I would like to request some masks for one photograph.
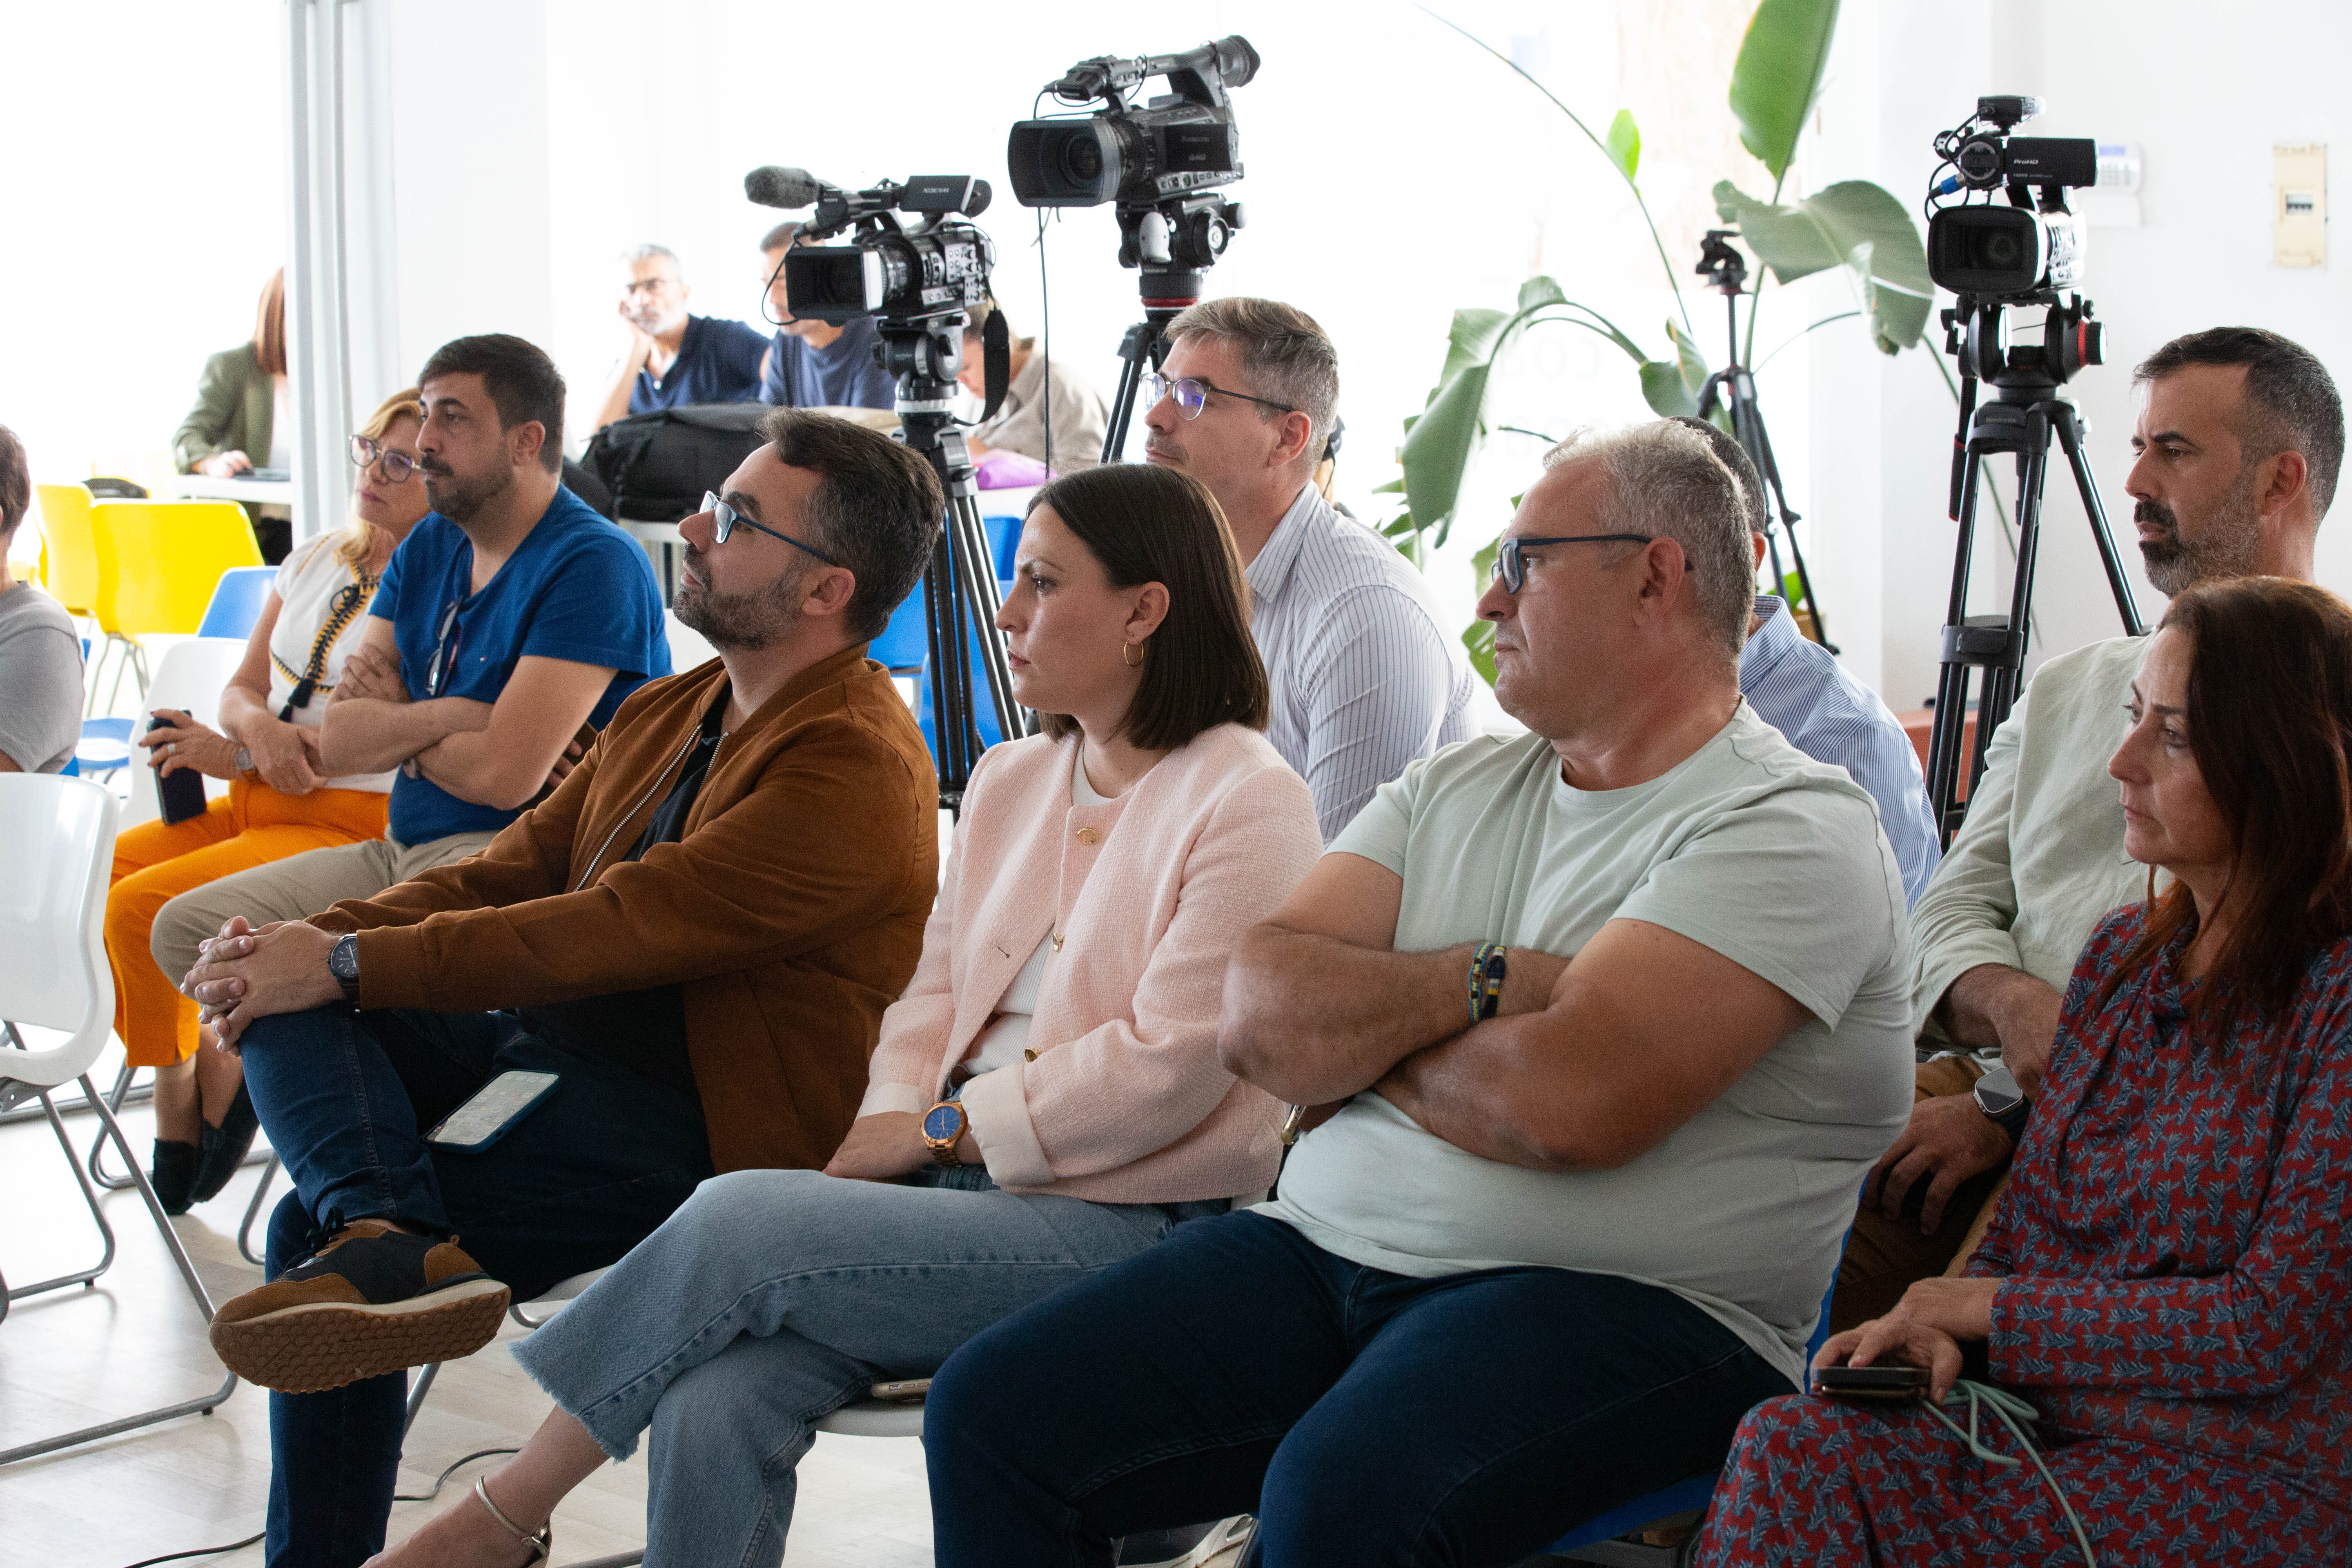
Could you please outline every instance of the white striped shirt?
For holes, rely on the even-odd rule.
[[[1267,740],[1310,786],[1324,841],[1330,842],[1382,784],[1398,777],[1408,763],[1471,735],[1472,673],[1459,640],[1448,635],[1434,596],[1421,574],[1380,534],[1333,510],[1311,482],[1304,488],[1245,572],[1252,596],[1252,628],[1267,669],[1273,698]]]
[[[1916,903],[1942,855],[1918,755],[1908,735],[1879,696],[1845,670],[1826,649],[1800,635],[1786,604],[1776,595],[1759,595],[1753,605],[1762,623],[1744,645],[1740,672],[1740,689],[1757,713],[1800,750],[1820,762],[1843,767],[1877,803],[1881,823],[1896,857],[1909,901]]]

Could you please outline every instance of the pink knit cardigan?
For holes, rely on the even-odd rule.
[[[1244,1195],[1267,1187],[1278,1168],[1280,1104],[1220,1067],[1214,1039],[1227,958],[1245,929],[1270,914],[1303,878],[1322,850],[1311,794],[1260,733],[1230,723],[1209,730],[1163,759],[1117,800],[1076,805],[1070,783],[1076,739],[1031,738],[989,749],[973,773],[917,971],[905,994],[885,1013],[861,1115],[928,1109],[1043,938],[1063,937],[1035,1005],[1025,1061],[971,1079],[961,1100],[1000,1186],[1105,1202],[1164,1203]]]

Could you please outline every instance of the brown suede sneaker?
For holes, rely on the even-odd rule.
[[[382,1374],[468,1355],[493,1338],[510,1298],[508,1287],[493,1279],[452,1242],[400,1232],[381,1219],[363,1219],[340,1229],[324,1246],[269,1283],[228,1300],[215,1313],[209,1333],[214,1351],[233,1372],[259,1386],[288,1393],[317,1393]]]

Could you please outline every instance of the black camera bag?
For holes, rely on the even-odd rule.
[[[762,442],[756,426],[771,410],[762,404],[690,405],[625,417],[596,432],[583,456],[583,466],[612,490],[614,515],[633,521],[675,522],[698,510],[704,492],[722,490],[727,478]]]

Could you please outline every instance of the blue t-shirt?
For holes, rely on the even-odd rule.
[[[614,668],[615,674],[588,720],[601,729],[628,695],[648,679],[672,673],[661,601],[645,550],[566,489],[562,489],[517,551],[478,594],[468,594],[474,556],[471,542],[456,523],[433,511],[420,521],[390,558],[369,612],[393,623],[404,681],[414,700],[449,695],[494,703],[523,656],[541,657]],[[462,801],[430,780],[397,775],[389,801],[389,837],[414,845],[465,832],[497,831],[521,814]],[[437,694],[429,682],[443,621],[452,605],[458,607],[448,638],[449,672]]]
[[[768,342],[755,329],[740,321],[689,315],[677,357],[657,385],[647,370],[638,371],[627,409],[633,415],[684,405],[753,402],[761,399],[761,367]]]
[[[895,407],[896,381],[874,362],[878,332],[872,317],[858,317],[847,324],[835,341],[822,349],[813,349],[803,341],[780,330],[773,339],[760,392],[760,400],[772,405],[801,407],[851,406],[887,409]]]

